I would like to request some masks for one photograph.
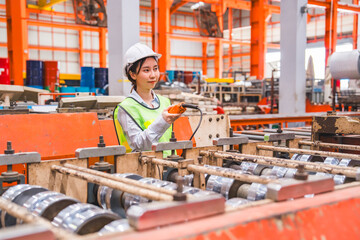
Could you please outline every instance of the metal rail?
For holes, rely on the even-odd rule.
[[[175,190],[166,189],[155,186],[137,181],[137,180],[130,179],[128,178],[120,177],[107,173],[77,166],[76,165],[68,164],[63,165],[68,168],[97,176],[98,176],[112,180],[135,186],[141,188],[147,189],[165,194],[173,196],[176,192]]]
[[[257,176],[246,174],[241,173],[237,172],[232,169],[220,168],[220,167],[216,169],[191,164],[187,166],[188,171],[195,172],[204,173],[212,175],[220,176],[234,179],[245,182],[252,183],[268,184],[268,183],[276,181],[277,180],[272,179],[268,179]]]
[[[162,193],[156,192],[152,190],[142,188],[130,185],[98,176],[96,176],[83,172],[79,172],[75,170],[68,168],[54,165],[50,168],[53,170],[63,174],[68,175],[75,177],[100,185],[102,185],[132,194],[141,196],[152,200],[161,201],[172,201],[173,197],[169,195]]]
[[[204,151],[200,151],[200,155],[204,156],[209,157],[225,158],[234,161],[242,162],[243,161],[256,163],[265,165],[270,166],[278,166],[288,168],[297,168],[301,165],[303,165],[305,170],[309,171],[322,172],[333,174],[339,174],[344,175],[351,178],[355,178],[356,180],[360,180],[360,168],[349,167],[345,167],[329,165],[318,163],[306,162],[294,160],[277,158],[272,157],[260,156],[249,155],[245,154],[233,153],[229,153],[220,151],[216,152]]]
[[[266,184],[275,180],[273,179],[267,179],[257,176],[245,174],[238,172],[234,171],[233,169],[229,169],[218,167],[217,169],[201,166],[200,166],[193,164],[189,164],[186,169],[190,172],[196,172],[209,174],[219,176],[230,178],[231,178],[245,182],[251,183],[255,182],[256,183]],[[179,167],[179,163],[171,161],[167,160],[157,159],[153,158],[152,161],[155,164],[177,168]]]
[[[322,147],[338,149],[349,150],[360,151],[360,146],[358,145],[353,145],[341,144],[329,143],[317,142],[305,141],[301,141],[300,140],[299,145],[305,145],[317,147]]]
[[[302,154],[306,154],[319,156],[326,157],[333,157],[343,159],[345,159],[360,160],[360,156],[356,154],[339,153],[311,150],[302,149],[294,148],[281,147],[271,146],[261,145],[257,145],[257,149],[262,150],[274,151],[281,152],[293,153]]]

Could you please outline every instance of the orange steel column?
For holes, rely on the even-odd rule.
[[[223,40],[218,38],[215,42],[215,47],[214,66],[214,72],[215,78],[220,78],[222,77],[223,67]],[[212,10],[215,11],[218,18],[219,26],[221,31],[223,31],[223,14],[224,14],[226,10],[225,3],[227,3],[222,0],[220,0],[218,4],[219,5],[212,5]]]
[[[107,28],[105,28],[101,27],[99,33],[99,53],[100,67],[105,68],[107,67],[107,55],[106,44],[106,40]]]
[[[223,67],[223,40],[221,39],[217,39],[215,43],[215,53],[214,66],[215,70],[214,72],[215,78],[220,78],[222,77]]]
[[[202,69],[203,75],[207,75],[207,42],[203,42],[202,45],[202,54],[203,58],[202,63]]]
[[[159,61],[159,65],[160,71],[165,72],[165,71],[170,69],[171,64],[170,63],[170,40],[168,35],[170,32],[170,8],[173,1],[171,0],[158,0],[158,52],[163,55],[162,56]]]
[[[26,61],[28,58],[28,36],[27,21],[26,0],[7,0],[6,3],[7,32],[7,42],[9,63],[10,73],[10,77],[15,85],[24,85],[23,76],[23,72],[26,66]]]
[[[151,24],[152,28],[152,47],[155,52],[158,52],[158,21],[159,23],[158,14],[158,0],[151,0],[151,8],[152,20]]]
[[[336,50],[337,36],[337,20],[338,10],[337,12],[338,6],[338,0],[327,0],[328,3],[330,3],[330,7],[326,8],[325,33],[325,37],[324,41],[325,45],[325,63],[327,67],[328,61],[328,57]]]
[[[252,0],[250,17],[251,25],[251,52],[250,59],[251,63],[250,72],[251,76],[255,76],[259,79],[264,79],[265,65],[266,43],[266,16],[265,5],[264,0]]]
[[[232,10],[230,7],[228,10],[228,25],[229,35],[229,39],[232,40],[232,39],[233,17]],[[231,71],[232,69],[232,45],[230,42],[228,50],[228,70]],[[228,77],[232,77],[232,76],[231,72],[228,76]]]
[[[353,22],[353,31],[352,35],[353,41],[353,49],[357,49],[358,47],[358,14],[354,13]],[[353,4],[357,5],[359,4],[359,0],[353,0]]]
[[[79,30],[79,63],[80,67],[84,66],[84,58],[83,43],[83,31],[81,30]]]

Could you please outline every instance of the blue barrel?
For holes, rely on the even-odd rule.
[[[60,87],[60,93],[74,93],[76,92],[76,88],[74,87]],[[74,97],[74,95],[61,95],[61,97]]]
[[[35,85],[28,85],[28,87],[30,87],[40,89],[44,89],[44,87],[43,86]]]
[[[196,82],[198,78],[199,79],[201,80],[202,76],[201,72],[202,73],[201,71],[193,71],[193,81],[196,80]]]
[[[93,67],[81,67],[81,77],[80,86],[82,87],[86,87],[91,88],[95,87],[95,72]]]
[[[27,60],[26,63],[26,85],[28,86],[32,85],[39,86],[43,86],[43,63],[42,61],[32,60]]]
[[[90,92],[90,88],[88,87],[76,87],[75,91],[76,89],[76,92]]]
[[[183,82],[183,84],[185,80],[184,75],[184,71],[175,71],[174,76],[174,81],[176,81]]]
[[[108,68],[95,68],[95,88],[99,88],[103,89],[107,84],[108,86]]]

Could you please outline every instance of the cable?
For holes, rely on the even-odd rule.
[[[200,119],[198,124],[196,128],[191,136],[189,140],[191,141],[195,134],[198,130],[201,124],[202,120],[203,114],[201,110],[202,109],[196,108],[199,112],[200,110]]]
[[[191,106],[195,106],[196,107],[191,107],[189,108],[198,109],[196,110],[200,111],[200,119],[198,124],[196,128],[190,138],[189,141],[191,141],[195,134],[198,130],[200,126],[202,121],[203,115],[202,111],[197,106],[193,105]],[[185,152],[183,149],[183,153],[182,151],[181,157],[185,158],[184,157]],[[183,106],[185,107],[184,105],[189,105],[191,104],[183,104]]]

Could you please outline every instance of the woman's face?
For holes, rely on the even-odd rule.
[[[136,79],[136,82],[137,90],[150,90],[154,88],[159,78],[160,72],[159,74],[158,64],[157,62],[154,58],[150,57],[145,60],[145,61],[138,72],[138,74],[134,74],[134,79]]]

